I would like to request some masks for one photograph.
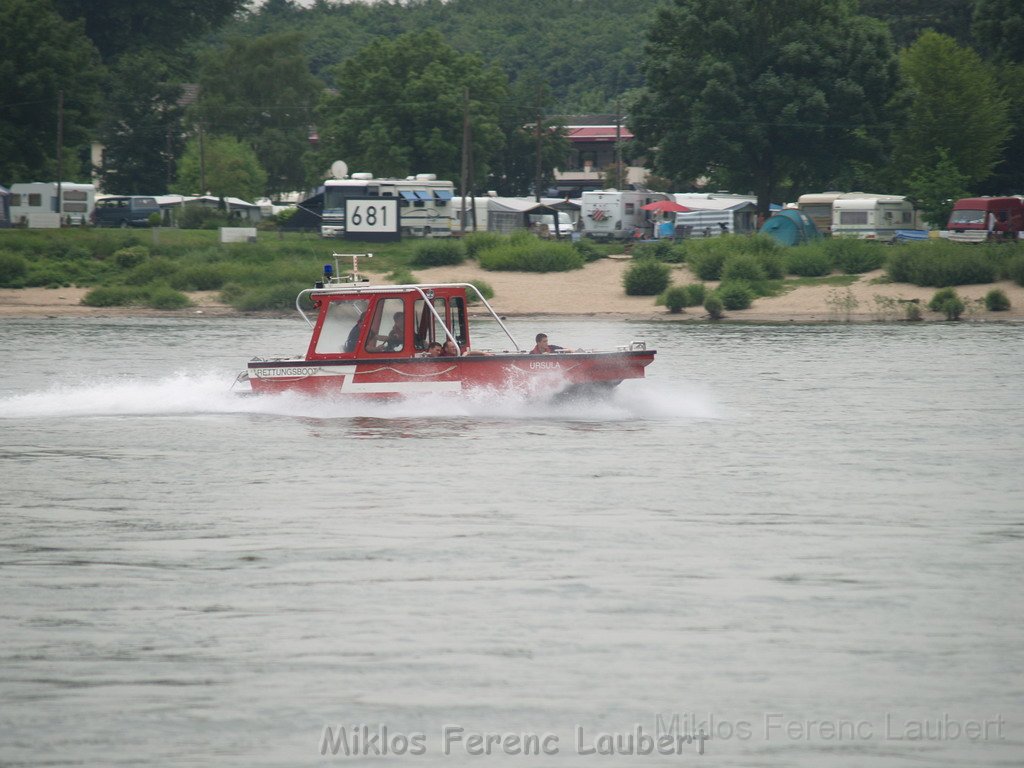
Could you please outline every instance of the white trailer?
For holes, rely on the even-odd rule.
[[[451,235],[455,224],[454,182],[437,179],[435,174],[421,174],[402,179],[392,178],[375,179],[371,173],[354,173],[350,178],[325,180],[324,185],[324,202],[321,232],[322,237],[341,237],[345,231],[345,202],[347,198],[393,198],[399,202],[399,224],[402,235],[430,237],[446,237]]]
[[[471,198],[467,197],[465,216],[463,221],[462,198],[458,196],[454,201],[457,227],[468,234],[478,230],[508,234],[517,230],[530,229],[545,237],[569,237],[575,230],[575,224],[569,212],[555,208],[566,203],[563,198],[542,198],[539,203],[533,198],[506,197],[488,195]]]
[[[607,190],[586,192],[582,194],[580,211],[584,235],[599,240],[622,240],[637,237],[653,238],[656,215],[642,209],[644,205],[657,201],[668,200],[670,196],[663,193],[644,191],[623,191],[611,189]]]
[[[903,196],[887,195],[874,195],[859,197],[839,197],[832,203],[832,236],[874,240],[891,241],[895,239],[898,230],[908,230],[915,229],[915,211],[912,203]]]
[[[675,213],[676,236],[689,237],[712,237],[724,234],[753,234],[757,228],[757,209],[755,197],[721,192],[719,193],[674,193],[672,199],[690,211]]]
[[[60,201],[58,206],[58,182],[31,182],[11,184],[10,206],[11,222],[22,223],[30,227],[41,227],[50,228],[65,225],[81,226],[90,223],[95,205],[96,190],[94,185],[69,182],[61,182],[60,187]]]

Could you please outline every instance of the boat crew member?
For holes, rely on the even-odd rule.
[[[544,354],[556,352],[571,352],[571,350],[555,345],[549,344],[547,335],[543,333],[539,333],[535,338],[536,344],[534,348],[530,352],[530,354]]]
[[[438,342],[432,341],[427,346],[426,350],[419,355],[423,357],[438,357],[442,355],[442,345]]]
[[[447,339],[444,343],[442,349],[441,356],[453,356],[458,357],[462,355],[458,345],[452,339]]]

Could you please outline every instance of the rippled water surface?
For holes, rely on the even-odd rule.
[[[0,474],[0,764],[138,766],[458,765],[1015,766],[1024,762],[1024,493],[1022,489],[1024,328],[1018,325],[699,326],[530,317],[511,324],[524,340],[542,329],[563,346],[612,346],[643,337],[660,352],[645,381],[624,383],[609,402],[551,405],[498,396],[379,405],[233,396],[228,386],[248,357],[302,351],[305,325],[289,320],[192,320],[23,320],[0,324]],[[608,744],[599,734],[633,734],[708,734],[702,757],[696,743],[674,742],[675,754],[608,757],[580,754]],[[421,744],[423,755],[388,755],[320,756],[324,736],[360,734],[363,725],[392,745]],[[467,754],[472,733],[544,738],[548,754],[526,758],[492,742],[490,757]],[[445,755],[444,727],[465,729]]]

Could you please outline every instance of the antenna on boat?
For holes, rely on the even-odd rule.
[[[359,275],[358,262],[360,257],[373,258],[373,253],[351,254],[346,254],[334,253],[335,260],[335,264],[338,265],[338,259],[349,256],[352,260],[352,272],[343,279],[348,282],[369,282],[369,279]],[[325,266],[325,279],[327,276],[327,271]],[[338,270],[340,273],[340,266]]]

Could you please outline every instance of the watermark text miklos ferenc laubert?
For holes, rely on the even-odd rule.
[[[1003,740],[1006,722],[1000,714],[982,719],[956,719],[947,714],[926,718],[903,718],[888,712],[878,719],[797,719],[780,712],[767,712],[757,719],[729,719],[711,714],[700,716],[693,713],[657,715],[651,725],[636,724],[618,731],[589,729],[577,723],[563,730],[535,731],[476,730],[459,724],[445,723],[434,732],[395,729],[384,723],[326,725],[322,730],[318,745],[321,756],[348,757],[448,755],[484,756],[550,756],[566,753],[588,756],[641,755],[704,755],[708,744],[717,741],[808,741],[830,742],[885,741],[918,742]]]

